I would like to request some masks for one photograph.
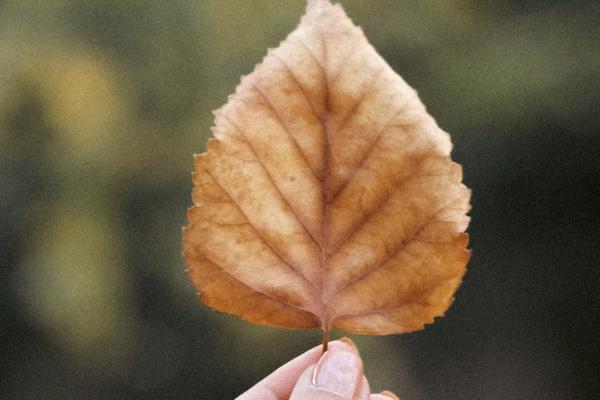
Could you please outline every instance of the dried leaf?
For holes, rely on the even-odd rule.
[[[382,335],[417,330],[445,312],[461,280],[470,255],[466,233],[470,192],[461,182],[461,167],[450,160],[451,138],[435,124],[414,91],[380,57],[339,5],[332,6],[327,0],[311,0],[298,28],[276,49],[270,50],[261,64],[243,80],[225,106],[215,112],[214,139],[209,140],[207,153],[196,156],[193,198],[195,206],[189,210],[190,225],[183,231],[188,274],[206,304],[218,310],[234,314],[254,323],[294,328],[333,327],[353,333]]]

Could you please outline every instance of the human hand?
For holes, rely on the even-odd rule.
[[[357,350],[351,340],[345,338],[340,340],[329,343],[329,350],[322,355],[320,346],[308,351],[282,366],[235,400],[388,400],[392,399],[399,400],[397,396],[387,391],[379,394],[371,394],[367,380],[363,373],[363,365]]]

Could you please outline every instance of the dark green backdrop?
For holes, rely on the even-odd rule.
[[[278,365],[319,342],[319,332],[300,332],[255,327],[201,306],[185,276],[179,237],[190,201],[192,153],[202,151],[210,134],[211,110],[219,107],[244,75],[295,26],[305,6],[302,0],[269,1],[217,0],[0,0],[0,399],[232,399]],[[455,159],[464,165],[466,183],[474,190],[471,232],[473,255],[465,280],[447,317],[422,332],[392,337],[356,337],[374,390],[393,389],[403,400],[500,399],[599,399],[597,381],[600,374],[600,131],[600,3],[596,1],[449,1],[341,0],[347,11],[389,63],[416,89],[441,126],[453,135]]]

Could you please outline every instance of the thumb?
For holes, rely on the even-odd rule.
[[[363,369],[362,362],[357,352],[349,346],[331,348],[324,354],[316,364],[311,366],[304,371],[298,380],[291,395],[290,400],[361,400],[369,398],[369,387],[363,375]]]

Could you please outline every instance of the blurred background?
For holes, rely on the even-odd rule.
[[[184,274],[180,237],[190,203],[192,154],[202,152],[210,133],[212,110],[222,105],[244,75],[294,28],[304,10],[304,1],[182,0],[0,0],[0,399],[232,399],[287,360],[320,342],[320,331],[290,331],[251,326],[234,317],[215,313],[200,304]],[[415,87],[439,124],[453,135],[455,159],[464,165],[466,184],[474,190],[471,232],[473,255],[465,280],[448,315],[422,332],[390,337],[354,337],[363,354],[373,390],[391,389],[405,399],[599,399],[600,361],[600,3],[596,1],[476,1],[341,0],[349,14],[393,68]]]

